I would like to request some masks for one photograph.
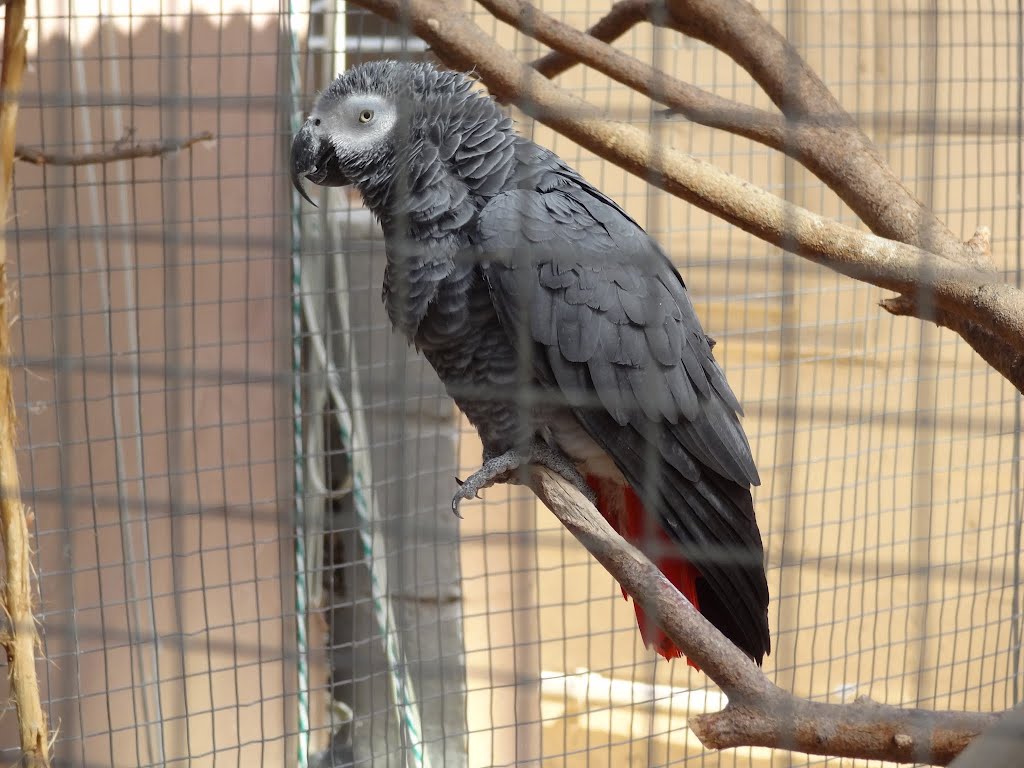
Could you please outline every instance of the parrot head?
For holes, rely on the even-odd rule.
[[[344,186],[357,183],[372,173],[391,152],[392,135],[398,118],[399,74],[394,66],[386,68],[375,62],[377,66],[367,65],[351,69],[339,76],[326,91],[321,94],[303,126],[293,138],[291,150],[291,178],[294,186],[307,201],[313,202],[302,187],[302,178],[322,186]]]
[[[430,63],[382,60],[358,65],[342,73],[319,97],[305,122],[293,139],[290,159],[292,183],[304,198],[312,203],[302,186],[303,179],[322,186],[354,185],[366,195],[369,190],[382,187],[422,166],[423,146],[444,143],[458,146],[463,124],[475,125],[485,118],[499,116],[496,105],[473,89],[474,80],[465,74],[439,70]],[[440,153],[449,159],[454,149]],[[429,159],[436,160],[438,153],[432,152]]]

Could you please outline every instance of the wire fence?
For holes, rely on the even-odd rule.
[[[723,707],[723,696],[701,673],[645,650],[616,584],[523,487],[496,486],[452,516],[454,482],[479,467],[481,443],[423,359],[392,330],[379,298],[386,256],[381,231],[350,189],[316,189],[312,209],[288,186],[288,146],[319,91],[347,66],[378,58],[431,59],[424,42],[352,5],[313,1],[222,3],[218,10],[155,2],[38,3],[29,7],[29,64],[18,123],[18,143],[59,156],[114,153],[142,144],[164,144],[153,156],[113,162],[17,164],[8,239],[22,494],[32,514],[42,697],[54,734],[54,765],[495,766],[812,765],[825,760],[754,747],[709,754],[686,729],[687,716]],[[1024,510],[1020,396],[953,333],[879,310],[882,291],[809,264],[664,193],[510,108],[520,132],[554,151],[636,218],[677,264],[746,416],[743,423],[763,481],[753,495],[766,552],[772,649],[764,668],[778,685],[815,700],[851,701],[858,696],[922,707],[1001,710],[1021,700],[1020,543]],[[996,268],[1019,286],[1022,260],[1022,13],[1016,4],[771,2],[756,3],[870,135],[899,178],[957,234],[989,226]],[[779,154],[735,135],[655,114],[659,105],[583,66],[557,81],[610,115],[798,204],[857,227],[857,218],[813,176]],[[771,105],[745,72],[714,48],[666,31],[637,26],[615,46],[703,89],[761,107]],[[526,62],[545,49],[468,3],[471,19]],[[550,0],[543,10],[582,30],[601,18],[608,4]],[[0,761],[16,762],[15,712],[0,717]]]

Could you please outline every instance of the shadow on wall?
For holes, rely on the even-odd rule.
[[[24,499],[34,514],[39,626],[46,660],[38,666],[60,764],[117,766],[242,764],[283,765],[294,753],[294,612],[291,581],[291,447],[288,187],[281,152],[288,108],[287,45],[276,18],[191,16],[175,18],[176,30],[138,15],[130,34],[106,23],[81,47],[60,36],[43,40],[30,58],[17,130],[19,143],[53,152],[78,153],[108,149],[117,141],[148,143],[211,130],[217,141],[165,157],[75,168],[17,165],[8,241],[17,306],[15,383]],[[15,761],[16,721],[13,710],[0,720],[0,762]]]

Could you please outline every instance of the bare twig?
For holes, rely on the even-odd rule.
[[[1011,382],[1024,381],[1024,347],[1010,348],[1003,340],[993,334],[984,326],[953,313],[937,310],[935,306],[923,306],[913,295],[905,294],[879,301],[879,306],[894,315],[929,319],[937,325],[947,328],[970,340],[971,346],[1002,375]]]
[[[974,325],[962,325],[967,332],[976,325],[984,328],[989,346],[968,338],[977,351],[1000,372],[1019,371],[1010,381],[1024,393],[1024,377],[1012,362],[1024,344],[1024,293],[987,273],[910,245],[865,234],[796,206],[713,166],[671,148],[652,149],[649,135],[636,127],[606,120],[594,106],[563,90],[522,63],[451,4],[435,0],[356,0],[357,4],[393,20],[404,19],[448,65],[477,72],[494,95],[511,100],[545,124],[602,157],[672,193],[736,225],[762,239],[854,278],[900,293],[919,295],[923,290],[932,293],[934,308]]]
[[[621,0],[614,4],[606,15],[587,31],[588,35],[604,43],[613,42],[637,24],[649,19],[651,12],[651,0]],[[580,62],[573,52],[565,52],[557,49],[533,61],[532,66],[545,77],[553,78]]]
[[[681,112],[692,120],[743,135],[794,157],[841,197],[876,234],[918,246],[943,257],[980,266],[976,253],[966,247],[904,186],[850,116],[794,48],[747,0],[624,0],[613,6],[609,14],[590,30],[593,42],[584,42],[560,29],[559,37],[550,33],[559,22],[534,10],[530,15],[531,31],[525,25],[518,28],[556,49],[562,55],[538,60],[538,70],[550,77],[581,61],[622,82],[625,55],[607,45],[641,20],[669,28],[711,45],[730,56],[754,78],[785,116],[780,127],[759,115],[752,128],[739,121],[729,126],[727,112],[711,113],[715,123],[703,120],[704,105],[692,95],[659,88],[667,78],[661,72],[652,81],[666,97],[657,99]],[[513,5],[529,6],[524,0],[488,0],[483,4],[504,6],[503,15],[509,16]],[[594,57],[599,52],[611,60],[601,65]],[[668,98],[681,96],[677,103],[670,103]]]
[[[81,166],[108,163],[133,159],[155,157],[183,150],[202,142],[212,141],[214,137],[211,132],[205,131],[182,139],[174,139],[156,142],[115,147],[108,151],[86,153],[74,155],[68,154],[47,153],[39,149],[19,145],[15,147],[14,155],[17,160],[36,165],[71,166]]]
[[[495,16],[557,51],[570,52],[582,62],[627,86],[680,112],[693,121],[711,127],[719,128],[755,140],[781,152],[799,145],[787,136],[791,129],[783,115],[747,106],[716,95],[670,76],[639,60],[544,13],[525,0],[477,0]]]
[[[624,540],[582,494],[562,478],[541,467],[530,466],[528,484],[558,519],[658,623],[684,654],[696,662],[729,698],[729,705],[721,712],[690,717],[688,725],[706,747],[718,749],[740,746],[776,747],[813,754],[944,765],[956,757],[972,739],[999,719],[999,715],[965,712],[904,709],[860,699],[849,706],[803,700],[769,682],[761,670],[698,612],[647,557]]]
[[[11,696],[16,708],[23,766],[49,766],[48,728],[41,704],[35,664],[37,637],[32,609],[29,533],[26,511],[21,501],[15,449],[16,437],[16,419],[10,370],[6,361],[11,359],[9,328],[5,238],[0,237],[0,362],[0,402],[0,534],[5,554],[2,605],[11,629],[0,638],[8,659]],[[9,0],[6,7],[0,92],[4,96],[0,111],[0,234],[4,228],[11,190],[17,111],[26,57],[25,0]]]
[[[918,246],[944,258],[989,269],[988,254],[959,241],[899,180],[867,137],[791,45],[746,0],[621,0],[590,31],[591,38],[530,8],[524,0],[486,0],[493,13],[557,50],[534,63],[538,70],[550,78],[580,61],[667,105],[696,122],[750,138],[793,157],[839,195],[876,234]],[[665,26],[718,47],[745,68],[785,114],[785,118],[726,101],[659,73],[640,88],[633,82],[644,65],[607,44],[641,21]],[[957,332],[989,363],[1012,382],[1018,367],[1019,351],[997,339],[981,325],[938,312],[930,319]],[[900,306],[883,302],[882,307]]]

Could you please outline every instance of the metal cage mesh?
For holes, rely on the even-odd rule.
[[[430,57],[422,42],[352,6],[293,1],[208,8],[102,0],[86,5],[41,1],[30,7],[30,64],[18,125],[18,142],[61,155],[212,134],[215,139],[154,157],[100,164],[18,164],[9,227],[21,484],[33,516],[43,697],[55,733],[55,763],[80,766],[247,765],[805,765],[822,759],[752,748],[710,755],[685,728],[687,715],[722,707],[722,695],[701,674],[647,652],[613,580],[524,489],[494,487],[458,521],[449,514],[454,482],[479,466],[480,443],[424,362],[390,328],[379,302],[384,253],[379,231],[356,197],[340,189],[318,192],[319,210],[301,206],[287,186],[287,144],[298,121],[337,69],[376,57]],[[813,266],[661,192],[513,110],[520,131],[553,150],[627,210],[663,245],[679,268],[746,414],[744,423],[762,479],[754,499],[767,554],[773,651],[764,668],[779,685],[811,698],[848,702],[861,695],[894,704],[995,711],[1020,700],[1021,401],[1017,393],[952,333],[879,310],[881,291]],[[755,4],[798,48],[909,188],[965,239],[981,224],[991,228],[993,259],[1011,282],[1021,274],[1021,13],[1015,4],[770,2]],[[777,153],[730,134],[654,114],[657,105],[592,70],[576,66],[557,81],[615,117],[805,207],[856,226],[856,217],[814,177]],[[758,107],[771,105],[745,72],[712,47],[640,26],[616,46],[695,85]],[[472,20],[525,60],[544,52],[537,44],[467,4]],[[538,6],[582,30],[604,15],[603,4],[551,0]],[[0,759],[14,761],[14,712],[0,720]]]

